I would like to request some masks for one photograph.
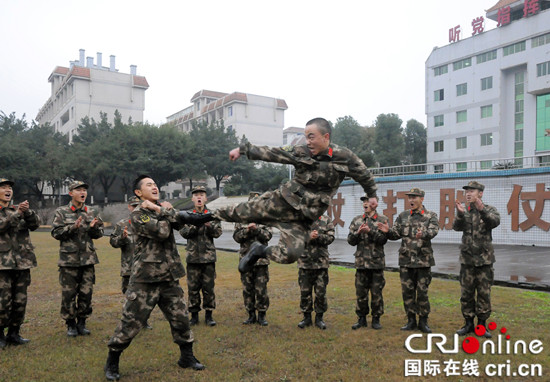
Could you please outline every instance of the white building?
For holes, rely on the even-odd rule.
[[[167,122],[173,124],[184,132],[190,131],[194,121],[204,121],[208,123],[223,120],[226,128],[235,130],[238,139],[244,135],[252,143],[257,145],[280,146],[282,142],[282,133],[284,125],[284,111],[288,108],[285,100],[281,99],[236,92],[230,94],[206,90],[200,90],[191,99],[192,105],[167,117]]]
[[[513,163],[520,166],[539,166],[550,162],[550,0],[523,1],[501,0],[486,12],[486,17],[498,22],[498,27],[488,31],[479,30],[481,20],[472,21],[472,30],[462,29],[461,34],[468,37],[460,40],[456,28],[449,30],[449,40],[455,40],[447,46],[435,48],[425,63],[427,131],[427,159],[429,171],[443,172],[443,163],[454,162],[446,171],[486,170],[498,163]]]
[[[290,145],[292,146],[301,144],[305,144],[305,128],[301,127],[288,127],[283,129],[283,146]]]
[[[108,67],[102,65],[102,53],[97,52],[97,59],[94,64],[94,57],[85,57],[85,51],[81,48],[79,60],[70,62],[70,67],[57,66],[47,80],[51,83],[51,96],[37,114],[36,121],[40,124],[49,123],[55,127],[56,131],[68,135],[71,140],[82,118],[87,116],[99,121],[101,112],[106,113],[108,118],[112,123],[115,110],[119,111],[125,123],[130,118],[135,122],[142,122],[145,105],[145,91],[149,86],[145,77],[136,75],[136,65],[130,65],[130,74],[119,72],[115,65],[115,55],[110,55],[110,63]]]

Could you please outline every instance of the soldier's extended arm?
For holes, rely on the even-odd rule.
[[[488,228],[493,229],[499,226],[500,222],[500,215],[496,208],[494,207],[485,205],[483,209],[480,211],[480,215]]]
[[[347,239],[347,241],[350,245],[355,246],[360,242],[361,234],[358,233],[359,227],[361,226],[362,222],[363,221],[361,217],[357,218],[354,218],[351,223],[349,227],[349,231]]]
[[[136,209],[130,214],[131,227],[136,235],[158,240],[164,240],[168,238],[172,232],[172,228],[169,221],[161,216],[158,218],[148,211],[144,211],[143,209]]]
[[[114,229],[110,236],[110,245],[115,248],[120,248],[125,246],[129,244],[130,240],[128,236],[124,238],[123,239],[123,234],[124,230],[122,226],[121,222],[120,222],[116,224]]]
[[[221,224],[221,221],[217,220],[214,220],[209,223],[209,225],[205,225],[207,235],[213,238],[217,238],[221,236],[223,232]]]
[[[422,239],[425,240],[430,240],[434,238],[438,233],[439,229],[439,223],[437,214],[432,212],[426,228],[422,233]]]
[[[35,231],[40,225],[40,219],[37,213],[33,210],[28,209],[30,210],[25,211],[24,215],[23,216],[24,219],[26,224],[26,228],[30,230],[31,231]]]
[[[55,214],[52,226],[51,236],[58,240],[66,240],[68,239],[77,233],[77,229],[74,229],[74,223],[65,223],[64,218],[62,212],[58,210]]]
[[[351,154],[348,165],[349,170],[348,174],[356,181],[361,185],[366,194],[370,197],[375,197],[376,195],[377,187],[374,178],[372,174],[364,164],[362,160],[354,154],[352,152]]]
[[[251,160],[260,160],[268,162],[280,163],[285,164],[291,164],[291,165],[296,163],[296,158],[292,153],[293,149],[288,151],[282,148],[276,147],[260,146],[256,146],[249,143],[244,143],[239,147],[241,155],[245,155]]]
[[[187,224],[182,227],[180,231],[179,231],[182,237],[186,239],[192,238],[197,236],[199,231],[199,227],[192,225]]]

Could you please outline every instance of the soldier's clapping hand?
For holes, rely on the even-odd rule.
[[[124,227],[124,229],[121,236],[122,236],[122,239],[126,239],[128,236],[128,227]]]
[[[477,210],[479,211],[483,210],[484,206],[484,204],[480,198],[475,198],[474,204]]]
[[[382,232],[386,233],[389,232],[389,224],[387,222],[383,223],[382,222],[378,222],[377,225],[378,229]]]
[[[371,229],[370,228],[367,223],[363,223],[359,228],[358,232],[359,234],[364,233],[369,233]]]
[[[83,219],[82,215],[81,217],[80,215],[73,225],[73,229],[76,230],[80,227]]]
[[[257,227],[256,223],[252,223],[248,224],[247,228],[249,229],[247,230],[255,230]]]
[[[465,210],[463,205],[457,198],[455,201],[455,206],[457,211],[462,214],[463,212],[464,214]]]
[[[415,239],[421,239],[423,234],[423,231],[422,230],[418,230],[416,233],[415,237],[417,238]]]
[[[161,208],[160,206],[148,200],[146,200],[142,202],[141,207],[145,209],[150,209],[148,210],[154,211],[158,213],[160,212]],[[165,203],[167,202],[162,202]]]
[[[319,236],[319,234],[317,230],[314,230],[310,232],[310,239],[312,239],[313,240],[318,238]]]
[[[23,213],[28,210],[29,210],[29,202],[26,200],[22,202],[18,205],[18,212],[19,210],[22,214]]]
[[[164,201],[160,203],[161,206],[167,209],[173,208],[173,207],[170,202],[166,201]]]
[[[235,148],[229,152],[229,158],[232,162],[233,161],[237,160],[240,156],[240,150],[239,148]]]

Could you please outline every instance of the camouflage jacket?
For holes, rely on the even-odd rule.
[[[240,256],[240,260],[247,253],[251,245],[255,241],[257,241],[265,245],[266,245],[272,237],[271,229],[267,226],[258,224],[255,230],[250,230],[247,228],[248,224],[236,223],[234,229],[233,238],[236,242],[240,244],[240,248],[239,252]],[[266,258],[264,259],[259,259],[255,265],[267,265],[271,262]]]
[[[103,235],[103,222],[100,220],[94,227],[90,227],[90,224],[95,217],[99,218],[97,211],[84,205],[82,208],[78,209],[71,202],[66,206],[57,208],[52,225],[51,235],[56,239],[60,241],[60,246],[58,266],[63,267],[76,267],[88,265],[93,265],[99,263],[96,251],[92,239],[100,239]],[[80,226],[76,231],[73,226],[76,221],[81,215],[83,219]]]
[[[187,250],[186,263],[209,263],[216,262],[216,250],[213,239],[221,236],[222,232],[221,222],[218,220],[214,220],[206,224],[199,226],[190,225],[188,224],[184,225],[180,232],[183,238],[187,239],[186,252]],[[209,212],[205,207],[204,212]]]
[[[305,247],[305,249],[297,261],[298,268],[305,269],[325,269],[329,267],[329,257],[328,246],[335,240],[335,229],[333,224],[329,217],[322,215],[313,223],[310,229],[312,231],[317,230],[319,234],[319,237],[315,239],[309,239]]]
[[[135,247],[130,279],[130,283],[151,283],[177,280],[185,275],[185,270],[178,252],[173,229],[180,229],[182,225],[177,218],[177,213],[176,209],[161,207],[160,213],[137,206],[130,215],[130,224],[134,233]]]
[[[421,210],[414,212],[411,210],[407,210],[400,213],[395,223],[386,235],[388,239],[393,240],[403,239],[399,251],[399,266],[410,267],[408,268],[430,267],[435,265],[431,241],[437,234],[439,229],[437,213],[426,210],[423,205]],[[423,233],[422,238],[416,240],[416,233],[421,229]]]
[[[463,231],[461,248],[460,263],[470,265],[479,266],[491,264],[495,263],[494,249],[492,243],[492,230],[500,225],[500,215],[495,207],[487,205],[480,211],[473,205],[467,206],[464,213],[457,213],[453,223],[453,229],[456,231]]]
[[[121,219],[115,226],[113,231],[110,236],[110,245],[115,248],[121,248],[121,269],[120,276],[130,276],[131,272],[131,268],[132,260],[134,253],[134,243],[135,239],[133,233],[131,225],[131,221],[128,219]],[[122,236],[125,228],[127,228],[128,235],[125,239]]]
[[[31,242],[29,231],[34,231],[40,226],[40,220],[35,211],[29,209],[22,214],[13,206],[3,207],[0,206],[0,270],[18,270],[29,269],[37,266],[36,257],[34,253],[34,248]]]
[[[327,210],[332,197],[346,176],[350,176],[359,183],[369,196],[375,196],[377,188],[373,176],[361,160],[352,152],[346,148],[331,144],[327,152],[312,156],[306,145],[279,147],[255,146],[249,143],[240,145],[240,153],[252,160],[258,160],[293,165],[296,170],[294,178],[280,187],[282,195],[289,204],[313,222]]]
[[[357,216],[353,219],[349,227],[349,233],[347,239],[348,243],[353,246],[357,246],[357,250],[354,254],[355,258],[355,265],[356,269],[384,269],[385,265],[385,259],[384,246],[387,241],[386,235],[377,229],[377,222],[388,223],[388,218],[375,212],[371,218],[365,214]],[[363,223],[367,223],[370,229],[368,233],[358,233],[359,228]]]

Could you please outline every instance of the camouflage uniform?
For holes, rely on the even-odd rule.
[[[467,206],[464,213],[457,213],[452,226],[454,230],[463,232],[460,257],[461,310],[464,317],[473,319],[475,316],[484,321],[490,317],[491,309],[490,293],[494,278],[493,264],[495,260],[491,231],[500,224],[500,216],[495,207],[487,205],[480,211],[472,204]]]
[[[349,227],[349,232],[347,240],[350,245],[358,247],[354,255],[356,272],[355,277],[356,299],[356,314],[360,317],[368,315],[369,311],[368,300],[369,289],[371,294],[371,312],[373,317],[378,317],[384,314],[384,305],[382,292],[385,285],[384,271],[385,265],[385,259],[384,246],[387,241],[386,235],[377,228],[377,222],[385,223],[388,221],[387,217],[380,215],[376,212],[370,217],[365,214],[357,216],[353,219]],[[368,233],[364,232],[360,233],[357,232],[363,223],[367,223],[370,229]]]
[[[213,221],[198,227],[187,224],[181,228],[180,233],[187,241],[186,249],[187,253],[186,259],[187,265],[187,279],[189,299],[189,311],[193,313],[201,310],[201,291],[202,289],[203,307],[206,310],[213,310],[216,306],[214,289],[216,274],[215,270],[216,252],[213,239],[221,236],[222,232],[221,222],[217,221]],[[203,214],[209,211],[205,208]],[[194,209],[193,213],[198,213]]]
[[[316,314],[322,314],[327,311],[328,305],[327,306],[326,288],[329,282],[328,267],[329,269],[329,256],[328,247],[334,240],[336,234],[331,219],[324,215],[318,218],[310,227],[310,231],[317,230],[319,234],[318,238],[309,240],[304,251],[297,260],[298,270],[298,281],[300,288],[301,299],[300,300],[300,308],[303,313],[312,313],[314,304]],[[315,292],[315,303],[313,303],[313,289]]]
[[[269,304],[269,297],[267,291],[267,284],[269,280],[268,259],[259,259],[254,266],[252,271],[241,273],[241,279],[243,286],[243,294],[244,304],[247,311],[253,311],[257,310],[261,312],[267,311]],[[249,230],[247,226],[236,222],[233,235],[233,239],[240,244],[239,254],[241,259],[247,253],[253,241],[258,241],[266,246],[272,236],[271,230],[266,225],[257,225],[255,230]]]
[[[178,281],[181,277],[185,276],[185,270],[177,250],[173,229],[180,229],[182,225],[178,222],[175,209],[162,207],[159,213],[138,206],[130,215],[131,226],[135,235],[135,247],[134,262],[131,269],[130,284],[126,293],[126,301],[124,306],[121,320],[108,344],[110,351],[121,352],[129,346],[132,340],[144,326],[154,308],[157,304],[169,322],[174,342],[180,345],[187,343],[192,343],[194,339],[189,324],[188,312],[184,297],[184,293]]]
[[[296,171],[294,178],[274,191],[267,192],[247,202],[219,209],[213,214],[216,218],[232,222],[264,224],[278,228],[281,232],[281,238],[278,245],[267,247],[267,256],[275,262],[287,264],[295,262],[303,252],[308,239],[310,226],[327,210],[332,197],[346,176],[350,176],[360,184],[369,196],[376,196],[376,187],[374,178],[362,161],[348,149],[331,144],[327,151],[313,156],[306,145],[290,146],[281,148],[257,146],[248,143],[240,145],[240,153],[249,159],[293,165]]]
[[[121,249],[121,268],[120,275],[122,278],[122,293],[126,293],[129,283],[132,262],[134,251],[134,237],[131,225],[131,221],[128,219],[121,219],[115,226],[113,231],[110,236],[110,244],[112,247]],[[123,233],[125,228],[127,229],[128,235],[123,239]]]
[[[435,265],[431,240],[437,235],[439,228],[437,213],[426,210],[423,205],[418,211],[407,210],[400,213],[393,226],[386,235],[388,239],[393,240],[402,239],[399,256],[400,275],[404,307],[407,314],[416,314],[427,317],[430,312],[430,306],[428,296],[428,288],[432,278],[431,273],[431,266]],[[421,240],[415,237],[418,230],[422,230],[423,234]]]
[[[99,262],[92,239],[100,239],[103,235],[103,223],[100,219],[92,228],[90,224],[94,218],[98,218],[97,211],[84,205],[80,208],[76,208],[71,202],[66,206],[60,207],[56,210],[52,226],[51,236],[60,241],[60,257],[58,262],[59,270],[59,281],[62,287],[61,317],[65,320],[78,319],[86,319],[92,315],[92,302],[93,284],[95,284],[95,265]],[[79,217],[83,218],[80,227],[75,230],[73,226]]]
[[[35,211],[29,209],[22,214],[13,206],[5,207],[0,207],[0,328],[21,326],[24,320],[27,302],[27,288],[31,282],[30,269],[37,266],[34,248],[30,240],[29,230],[34,231],[40,226],[40,220]]]

